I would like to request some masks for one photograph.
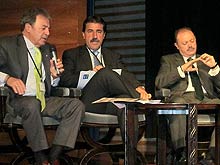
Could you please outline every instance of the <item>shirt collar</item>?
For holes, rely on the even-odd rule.
[[[29,50],[33,50],[35,46],[28,38],[23,35],[26,45],[28,49]]]
[[[97,50],[99,53],[100,56],[101,52],[101,45],[98,50],[97,48]],[[90,49],[92,51],[94,51],[96,50]],[[88,49],[90,48],[87,47],[87,49]],[[88,50],[90,52],[89,53],[91,52]]]
[[[183,58],[186,64],[188,58],[189,58],[191,57],[187,57],[183,56]],[[196,57],[196,55],[191,56],[192,59],[195,59]]]

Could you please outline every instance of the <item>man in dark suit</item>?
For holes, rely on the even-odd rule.
[[[75,48],[69,49],[64,51],[62,58],[63,63],[65,71],[61,77],[60,84],[61,86],[70,87],[77,87],[79,76],[81,71],[88,71],[90,70],[95,72],[95,74],[82,90],[82,95],[81,99],[84,103],[86,107],[86,111],[95,113],[110,114],[117,115],[121,130],[122,137],[124,137],[124,111],[115,107],[112,103],[106,104],[92,104],[92,102],[103,97],[132,97],[144,99],[150,99],[151,95],[147,93],[144,87],[140,82],[136,80],[134,75],[128,71],[122,62],[120,55],[108,49],[101,47],[106,34],[106,24],[104,20],[100,17],[95,16],[91,16],[86,18],[83,24],[82,34],[86,44]],[[121,69],[121,75],[111,70],[113,69]],[[95,55],[95,51],[99,51],[97,55]],[[134,123],[137,125],[137,122]]]
[[[22,34],[14,36],[2,37],[0,40],[0,83],[9,87],[10,91],[9,102],[10,107],[9,111],[12,115],[21,117],[23,127],[27,136],[28,142],[34,153],[37,164],[41,165],[54,164],[59,164],[58,158],[65,148],[74,148],[75,143],[78,133],[81,121],[81,118],[84,113],[84,105],[80,100],[73,98],[50,97],[50,93],[51,89],[59,80],[55,67],[52,60],[50,60],[51,53],[49,48],[49,44],[46,43],[49,35],[50,21],[50,17],[46,10],[39,8],[36,8],[27,10],[22,17],[20,22]],[[48,157],[45,152],[49,147],[41,117],[43,116],[50,116],[60,120],[60,124],[57,129],[50,152]],[[56,67],[57,67],[61,74],[63,71],[63,65],[59,59]],[[37,81],[39,77],[40,81]]]
[[[213,56],[206,54],[207,53],[200,55],[196,54],[197,48],[196,38],[194,34],[190,28],[187,27],[176,30],[175,35],[176,40],[175,45],[179,52],[171,55],[162,56],[161,61],[161,66],[157,75],[155,83],[157,89],[166,88],[170,89],[171,93],[170,102],[181,103],[220,103],[220,99],[218,99],[218,95],[220,91],[220,78],[219,67],[216,62]],[[178,161],[185,161],[185,150],[186,120],[184,115],[172,115],[168,117],[169,121],[172,142],[176,153],[176,157]],[[215,142],[215,136],[213,132],[210,145],[209,159],[214,159],[214,154],[213,154]],[[198,75],[199,79],[194,85],[194,77],[191,73]],[[200,86],[200,90],[198,89]]]

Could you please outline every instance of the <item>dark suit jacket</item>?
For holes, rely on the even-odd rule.
[[[5,37],[0,38],[0,71],[8,74],[13,77],[21,79],[24,83],[26,83],[28,71],[28,56],[29,56],[26,45],[24,40],[23,35],[20,34],[15,36]],[[40,48],[42,55],[42,60],[44,65],[46,78],[45,81],[46,92],[46,96],[49,96],[51,88],[50,66],[49,60],[51,55],[49,50],[49,46],[46,44]],[[10,94],[10,99],[14,99],[12,98],[16,96],[16,93],[15,95],[11,89]]]
[[[177,67],[182,65],[184,64],[184,60],[181,54],[177,53],[169,55],[167,55],[162,57],[161,60],[161,66],[158,73],[155,83],[156,89],[167,88],[171,89],[172,95],[174,95],[181,96],[185,91],[187,87],[188,83],[188,78],[186,74],[185,78],[181,78],[177,70]],[[209,97],[210,98],[217,98],[220,91],[220,73],[215,76],[210,76],[208,73],[210,69],[210,68],[201,62],[197,62],[199,76],[202,84],[205,89],[206,90]],[[195,55],[198,57],[201,55]]]
[[[76,48],[69,49],[64,51],[62,58],[62,59],[64,66],[64,71],[61,77],[60,84],[61,86],[72,87],[77,87],[80,71],[92,70],[92,64],[88,50],[87,50],[85,44],[84,46],[80,46]],[[123,80],[126,84],[129,87],[135,89],[136,87],[141,85],[139,81],[137,81],[135,77],[132,73],[128,72],[126,68],[122,62],[120,55],[109,50],[110,49],[102,48],[102,54],[104,59],[105,67],[111,69],[122,69],[122,76]]]

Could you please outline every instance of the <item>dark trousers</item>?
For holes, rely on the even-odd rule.
[[[185,136],[186,138],[186,116],[184,115],[168,115],[168,117],[171,135],[173,145],[175,149],[182,147],[185,147],[186,145]],[[220,99],[216,98],[212,99],[208,98],[205,94],[205,98],[201,101],[196,98],[194,92],[186,92],[182,96],[178,96],[171,98],[173,99],[169,101],[171,102],[180,103],[190,103],[209,104],[220,104]],[[215,131],[213,131],[211,138],[210,147],[214,147],[215,145]]]
[[[92,102],[103,97],[139,97],[139,94],[133,88],[129,88],[121,77],[121,76],[116,73],[113,71],[106,68],[104,68],[97,72],[93,77],[83,89],[83,93],[81,99],[85,105],[86,107],[86,111],[89,112],[104,114],[110,114],[118,116],[118,120],[120,127],[121,134],[124,141],[125,137],[124,132],[125,128],[125,114],[123,109],[120,109],[111,103],[92,104]],[[138,126],[137,117],[134,124],[136,129],[137,130],[138,130]],[[138,132],[138,131],[134,131],[136,132],[135,136],[137,140]]]

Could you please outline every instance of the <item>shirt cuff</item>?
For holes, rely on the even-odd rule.
[[[0,73],[0,86],[4,86],[6,82],[5,81],[9,75],[5,73],[1,72]]]
[[[60,77],[58,77],[54,79],[52,78],[54,80],[50,81],[52,82],[52,86],[54,87],[58,86],[60,79]],[[52,76],[51,75],[51,77],[52,77]]]
[[[218,65],[214,68],[209,70],[208,74],[211,76],[216,76],[220,71],[219,65]]]
[[[185,78],[185,74],[182,69],[181,66],[178,66],[177,69],[179,74],[181,78]]]

